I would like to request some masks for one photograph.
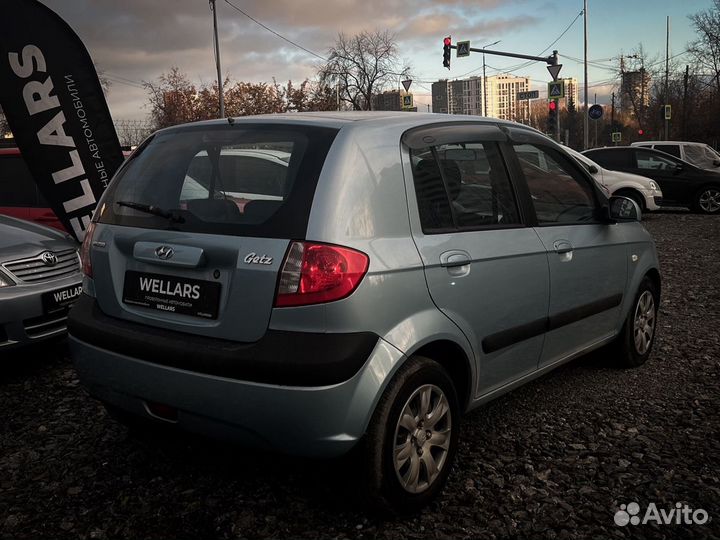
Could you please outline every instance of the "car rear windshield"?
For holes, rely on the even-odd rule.
[[[337,130],[328,128],[288,125],[247,124],[239,123],[211,126],[194,126],[157,133],[132,155],[116,176],[101,201],[96,219],[102,223],[146,228],[235,235],[303,239],[306,232],[312,199],[320,172]]]

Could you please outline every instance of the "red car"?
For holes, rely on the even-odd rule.
[[[58,218],[42,195],[17,147],[0,148],[0,214],[6,215],[35,222],[44,225],[54,227],[62,231],[67,232]]]

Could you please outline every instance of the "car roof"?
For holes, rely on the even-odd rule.
[[[647,144],[655,144],[676,145],[674,144],[681,145],[706,146],[709,146],[705,143],[700,142],[682,141],[676,141],[640,141],[631,143],[632,146],[639,146]]]
[[[536,132],[534,129],[509,121],[473,115],[462,115],[434,113],[420,113],[396,111],[326,111],[322,112],[303,112],[270,114],[236,117],[225,119],[208,120],[173,126],[160,130],[164,132],[171,132],[177,130],[191,129],[198,126],[216,126],[230,123],[234,125],[245,123],[266,123],[289,124],[336,128],[367,126],[371,127],[395,126],[402,125],[408,129],[435,123],[462,122],[473,122],[512,126],[526,129]]]

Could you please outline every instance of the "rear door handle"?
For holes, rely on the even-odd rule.
[[[467,252],[460,250],[452,250],[442,253],[440,256],[440,261],[441,267],[449,268],[461,266],[465,266],[471,262],[470,256]]]
[[[554,242],[554,248],[557,253],[560,254],[568,253],[573,251],[573,246],[569,241],[565,240],[559,240]]]

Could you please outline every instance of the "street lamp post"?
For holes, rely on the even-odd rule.
[[[487,117],[488,112],[487,111],[487,92],[486,71],[485,54],[484,49],[491,46],[498,44],[502,40],[498,40],[482,47],[483,51],[483,109],[484,111],[483,116]]]

